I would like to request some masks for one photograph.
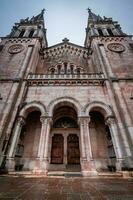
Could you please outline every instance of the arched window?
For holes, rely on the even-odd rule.
[[[81,71],[81,69],[79,68],[77,68],[77,74],[80,75]]]
[[[61,65],[59,65],[57,66],[58,72],[59,75],[61,72]]]
[[[67,63],[64,63],[64,74],[67,74]]]
[[[98,29],[98,32],[100,36],[104,36],[103,31],[102,33],[102,29]]]
[[[74,72],[74,66],[72,65],[70,65],[71,74],[75,73]]]
[[[114,36],[114,35],[111,29],[109,27],[107,30],[110,36]]]
[[[19,35],[19,36],[21,39],[24,35],[25,31],[26,30],[22,29]]]
[[[29,34],[29,38],[32,38],[34,33],[34,30],[31,30]]]
[[[52,76],[55,72],[55,69],[53,68],[50,69],[50,73]]]

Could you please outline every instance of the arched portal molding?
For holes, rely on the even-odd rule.
[[[77,113],[78,116],[80,116],[82,112],[83,109],[81,105],[78,100],[74,99],[76,98],[68,97],[59,97],[61,98],[57,98],[50,102],[48,106],[48,112],[49,116],[53,116],[53,112],[55,108],[62,106],[70,106],[74,108]]]
[[[114,117],[114,113],[111,107],[111,106],[108,105],[103,102],[98,101],[94,101],[89,103],[85,106],[84,111],[87,117],[87,114],[88,116],[90,112],[93,111],[97,111],[101,113],[104,117],[104,118],[108,118],[106,117],[110,116]]]
[[[21,116],[25,118],[27,117],[30,112],[36,111],[40,111],[41,112],[41,116],[46,116],[46,108],[45,107],[41,102],[37,101],[33,101],[31,102],[25,103],[23,107],[22,107],[20,111],[19,116]]]

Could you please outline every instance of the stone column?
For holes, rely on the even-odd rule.
[[[26,29],[24,34],[23,37],[28,37],[30,32],[30,29]]]
[[[93,160],[92,151],[91,141],[90,134],[89,124],[90,122],[90,117],[86,117],[85,120],[86,124],[85,122],[86,133],[85,131],[86,136],[86,140],[87,144],[86,143],[87,149],[87,153],[88,151],[87,156],[87,160],[92,161]]]
[[[35,29],[33,36],[33,37],[37,37],[38,33],[38,29]]]
[[[125,156],[122,148],[121,139],[122,141],[121,136],[121,134],[119,134],[117,126],[115,120],[115,118],[111,116],[108,116],[106,119],[106,123],[109,127],[111,135],[111,136],[113,143],[116,156],[117,160],[116,165],[117,170],[120,171],[125,164],[124,165],[125,160]],[[128,151],[129,147],[129,146],[126,147]],[[127,158],[126,157],[126,162],[127,162]],[[127,164],[129,165],[129,163],[127,163]]]
[[[22,128],[22,127],[25,123],[25,121],[23,117],[18,117],[14,130],[12,139],[11,141],[11,145],[9,151],[7,160],[6,165],[8,169],[8,171],[14,171],[15,163],[15,159],[14,161],[15,154],[19,139]]]
[[[61,65],[60,74],[65,74],[65,70],[64,63]]]
[[[45,140],[44,153],[44,159],[47,160],[48,160],[48,150],[49,142],[49,138],[50,130],[52,122],[52,118],[47,118],[47,122],[46,135]]]
[[[71,70],[70,63],[68,63],[67,68],[67,74],[71,74]]]
[[[80,132],[81,146],[81,161],[86,161],[87,159],[86,151],[85,140],[85,128],[84,130],[85,126],[85,123],[84,118],[80,118],[79,120],[80,128]]]
[[[50,128],[51,118],[45,117],[46,116],[41,116],[40,121],[41,119],[42,125],[40,139],[39,143],[38,152],[38,156],[36,169],[33,171],[36,173],[47,173],[48,167],[48,150],[49,140]]]
[[[95,175],[97,174],[96,171],[93,160],[92,159],[92,154],[91,143],[89,129],[89,124],[90,118],[88,117],[80,117],[79,121],[80,125],[80,131],[81,147],[81,164],[82,174],[85,176]]]
[[[106,28],[101,29],[103,30],[103,34],[106,36],[109,36],[109,34]]]
[[[37,157],[41,160],[43,160],[43,154],[45,141],[45,137],[47,124],[47,121],[45,116],[41,116],[40,120],[42,124],[40,138],[38,150],[38,154]]]

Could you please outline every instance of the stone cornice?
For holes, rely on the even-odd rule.
[[[19,83],[23,81],[28,82],[26,83],[30,86],[78,86],[83,85],[81,86],[96,85],[104,85],[104,82],[107,81],[115,82],[126,81],[133,82],[133,77],[120,77],[122,78],[114,77],[110,77],[108,78],[103,75],[105,74],[99,73],[94,73],[89,74],[79,74],[81,75],[75,74],[56,74],[52,75],[48,74],[29,74],[27,78],[23,79],[19,78],[7,78],[3,76],[0,77],[0,83],[4,83],[8,82],[13,83]]]

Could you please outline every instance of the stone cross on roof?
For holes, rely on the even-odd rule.
[[[69,42],[69,39],[68,38],[64,38],[62,41],[65,43]]]

